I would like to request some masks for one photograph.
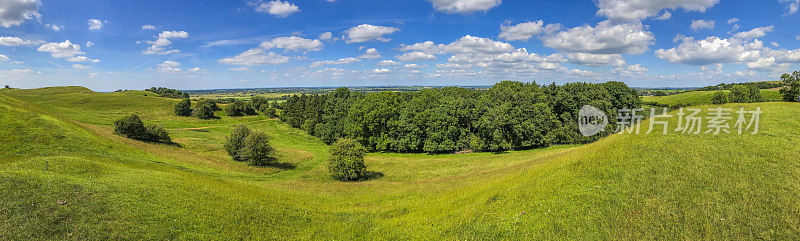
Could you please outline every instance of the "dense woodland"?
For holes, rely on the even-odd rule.
[[[302,95],[291,96],[282,106],[281,120],[294,127],[300,128],[330,144],[341,138],[353,138],[371,151],[414,153],[449,153],[461,151],[501,151],[537,148],[555,144],[571,144],[591,142],[614,131],[617,109],[634,108],[641,105],[637,92],[621,82],[610,82],[602,84],[580,83],[541,85],[535,83],[501,82],[486,90],[481,90],[453,87],[430,89],[414,92],[382,92],[365,94],[342,88],[328,94]],[[579,109],[586,104],[597,107],[609,114],[610,124],[603,134],[591,137],[579,135],[577,118]]]

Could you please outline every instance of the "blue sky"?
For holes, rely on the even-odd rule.
[[[530,81],[545,83],[622,81],[637,87],[687,87],[746,81],[776,80],[780,74],[800,69],[800,0],[566,0],[562,1],[510,0],[412,0],[390,1],[365,0],[117,1],[0,0],[0,83],[25,88],[49,86],[80,85],[96,90],[139,89],[156,86],[186,89],[316,86],[455,85],[486,85],[505,80]]]

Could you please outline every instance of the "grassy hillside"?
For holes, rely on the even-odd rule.
[[[0,236],[4,239],[280,239],[291,237],[301,239],[438,239],[544,239],[559,236],[576,239],[622,238],[653,239],[660,237],[682,239],[792,239],[800,236],[800,145],[800,121],[796,118],[800,105],[793,103],[730,104],[725,107],[762,107],[761,134],[755,135],[614,135],[591,145],[495,154],[479,153],[460,155],[370,154],[366,161],[371,170],[384,176],[361,183],[339,183],[326,176],[327,147],[316,139],[273,120],[256,117],[204,121],[170,116],[172,100],[125,93],[97,93],[59,88],[40,90],[0,90],[0,185]],[[278,168],[254,168],[229,160],[222,149],[222,141],[236,123],[270,134],[280,155]],[[112,120],[129,112],[141,113],[145,122],[157,122],[172,129],[173,138],[185,147],[147,144],[112,135]]]
[[[679,105],[680,104],[692,106],[701,105],[708,105],[713,104],[711,100],[715,91],[694,91],[668,96],[647,96],[643,97],[643,101],[648,102],[656,102],[660,104],[665,104],[671,106]],[[782,97],[779,92],[779,90],[761,90],[762,95],[766,101],[782,101]],[[723,90],[724,92],[728,93],[731,91]]]

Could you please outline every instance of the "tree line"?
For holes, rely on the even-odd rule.
[[[166,88],[162,87],[152,87],[148,89],[144,89],[146,90],[144,91],[151,92],[158,94],[160,98],[161,97],[179,99],[183,99],[188,98],[190,97],[188,93],[183,92],[179,90]]]
[[[585,83],[572,83],[559,86],[506,81],[497,84],[485,91],[466,88],[452,87],[430,89],[414,92],[380,92],[367,94],[340,88],[329,94],[293,95],[282,105],[281,120],[293,127],[300,128],[330,144],[341,138],[352,138],[370,151],[413,153],[451,153],[461,151],[485,151],[492,152],[538,148],[556,144],[574,144],[591,142],[614,131],[617,109],[641,107],[641,103],[637,92],[621,82],[610,82],[601,84]],[[607,113],[610,124],[602,134],[586,138],[578,132],[578,112],[583,105],[592,105]]]

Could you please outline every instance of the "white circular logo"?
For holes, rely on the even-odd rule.
[[[595,135],[603,131],[608,124],[608,118],[606,114],[601,110],[595,107],[588,105],[584,105],[581,109],[578,116],[579,128],[581,134],[587,137]]]

